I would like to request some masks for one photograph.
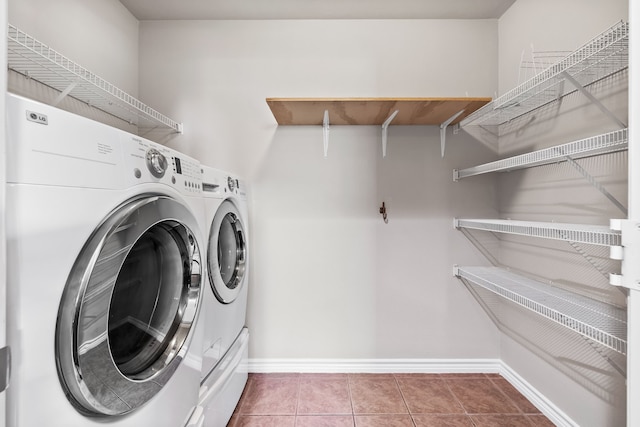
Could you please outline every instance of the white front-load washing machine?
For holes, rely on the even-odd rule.
[[[205,281],[203,265],[204,246],[200,222],[203,214],[201,169],[198,161],[134,135],[55,108],[7,94],[7,225],[8,305],[7,335],[12,354],[11,384],[7,392],[8,427],[40,427],[99,426],[106,427],[183,427],[197,406],[200,381],[202,344],[194,325],[201,303]]]
[[[249,268],[247,187],[244,181],[229,173],[203,166],[203,194],[205,211],[206,259],[208,285],[203,292],[203,354],[202,383],[200,393],[200,406],[204,414],[204,425],[208,427],[225,426],[231,417],[245,386],[248,375],[247,365],[249,333],[245,326],[246,320]]]

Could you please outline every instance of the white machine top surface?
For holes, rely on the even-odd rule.
[[[169,148],[129,133],[59,109],[8,93],[7,98],[8,135],[7,146],[7,183],[14,183],[108,189],[123,189],[146,183],[158,183],[166,185],[187,196],[202,195],[202,169],[198,161]],[[23,141],[19,145],[13,141]]]

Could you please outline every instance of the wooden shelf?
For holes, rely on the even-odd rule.
[[[400,111],[393,120],[392,125],[440,125],[460,111],[465,111],[450,124],[456,124],[475,111],[490,102],[492,98],[267,98],[266,101],[279,125],[323,125],[324,110],[329,110],[329,118],[331,125],[382,125],[385,121],[396,109]]]

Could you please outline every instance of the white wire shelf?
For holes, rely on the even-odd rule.
[[[151,108],[132,96],[84,68],[12,25],[8,25],[8,68],[13,70],[61,92],[61,96],[68,95],[101,110],[132,124],[142,126],[141,119],[147,126],[156,127],[161,126],[169,128],[181,134],[183,125]]]
[[[628,145],[628,133],[626,128],[616,131],[536,151],[460,170],[454,170],[454,180],[492,172],[505,172],[548,164],[562,162],[571,159],[576,159],[620,151],[626,150]]]
[[[563,97],[577,89],[574,85],[566,81],[572,79],[584,87],[623,70],[628,67],[628,54],[629,32],[628,23],[619,22],[555,64],[471,114],[460,123],[461,127],[476,125],[490,126],[501,125],[516,118]]]
[[[534,237],[580,243],[584,243],[602,246],[621,246],[621,235],[619,231],[612,230],[607,226],[577,224],[546,222],[539,222],[508,220],[486,219],[456,219],[455,224],[456,228],[462,228]]]
[[[626,355],[627,320],[626,310],[619,307],[576,294],[514,273],[497,267],[457,267],[455,274],[459,277],[473,283],[523,307],[572,330],[597,343]]]

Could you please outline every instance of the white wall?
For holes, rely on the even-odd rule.
[[[464,186],[451,182],[452,169],[469,161],[467,156],[488,160],[496,155],[464,134],[450,135],[446,159],[439,159],[439,134],[436,127],[391,127],[388,157],[381,161],[379,127],[331,127],[329,157],[323,159],[321,127],[278,127],[265,102],[265,97],[490,96],[497,90],[497,22],[405,20],[373,21],[168,21],[140,22],[140,93],[150,104],[185,121],[185,134],[166,142],[216,167],[236,171],[249,179],[252,185],[252,268],[248,322],[252,331],[251,358],[259,359],[282,358],[494,358],[498,356],[498,334],[492,323],[464,287],[450,275],[452,264],[485,262],[471,244],[451,227],[454,215],[495,215],[496,200],[492,178],[481,179]],[[382,200],[388,204],[390,221],[386,226],[377,212]]]
[[[624,378],[625,358],[617,353],[592,346],[578,335],[504,303],[498,310],[502,330],[501,359],[541,392],[580,426],[625,426],[625,383]],[[525,71],[518,77],[521,58],[531,59],[531,46],[538,51],[572,51],[622,19],[627,19],[628,5],[625,0],[607,2],[595,0],[581,1],[519,0],[499,19],[499,87],[502,94],[524,80]],[[625,216],[567,163],[502,174],[498,180],[500,215],[506,218],[608,225],[610,218],[620,218]],[[625,306],[625,294],[608,284],[607,272],[619,272],[619,263],[608,260],[608,249],[580,245],[581,254],[566,243],[510,237],[501,239],[500,261],[509,267],[587,296]],[[564,143],[618,129],[618,125],[606,117],[582,96],[576,93],[547,108],[543,108],[521,120],[515,120],[502,129],[499,144],[500,155],[511,155]],[[627,203],[627,153],[618,153],[577,161],[623,204]],[[627,72],[622,72],[616,77],[594,85],[589,89],[621,120],[627,123]]]

